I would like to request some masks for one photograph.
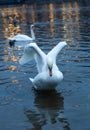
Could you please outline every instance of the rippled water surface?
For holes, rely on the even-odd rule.
[[[65,2],[67,3],[55,4],[51,3],[47,4],[26,4],[14,6],[6,6],[0,7],[0,129],[3,130],[47,130],[45,129],[54,130],[90,130],[90,12],[90,7],[82,3],[80,4],[76,2]],[[36,25],[35,32],[36,37],[36,41],[40,48],[46,53],[47,53],[59,42],[63,40],[68,40],[68,44],[60,53],[57,58],[57,64],[59,68],[64,74],[64,79],[61,83],[56,89],[55,91],[49,92],[37,92],[33,90],[32,84],[29,80],[29,77],[34,77],[37,73],[36,65],[34,61],[31,62],[23,66],[19,65],[18,61],[23,52],[23,48],[19,47],[20,43],[16,43],[17,47],[12,50],[6,42],[7,38],[19,33],[30,35],[30,31],[29,28],[31,23],[33,23]],[[22,42],[23,45],[27,43]]]

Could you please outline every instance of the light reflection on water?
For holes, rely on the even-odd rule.
[[[13,7],[1,9],[1,15],[3,22],[3,37],[6,38],[11,37],[16,34],[19,33],[25,33],[25,34],[29,33],[28,26],[29,28],[30,23],[34,23],[41,24],[38,22],[42,22],[43,30],[41,31],[48,31],[44,34],[48,33],[49,34],[45,36],[51,35],[48,37],[56,37],[53,35],[57,35],[57,37],[73,39],[72,38],[78,37],[79,33],[79,6],[77,2],[72,3],[74,4],[70,3],[64,3],[60,6],[62,7],[57,7],[56,5],[52,4],[42,5],[39,9],[38,5],[34,4],[35,5],[24,5],[20,7]],[[63,35],[61,34],[62,30],[64,32]],[[73,34],[73,30],[75,29],[75,31]],[[58,32],[58,36],[56,32],[56,30]],[[44,13],[45,15],[42,14]],[[73,25],[72,23],[73,21]],[[58,29],[57,27],[58,25]]]
[[[90,19],[89,14],[90,8],[86,7],[82,7],[76,2],[67,2],[59,5],[51,3],[49,4],[45,4],[39,5],[35,4],[29,5],[25,4],[21,6],[0,7],[0,16],[1,20],[0,27],[1,35],[0,33],[1,38],[0,47],[0,118],[1,116],[0,123],[0,128],[4,130],[7,128],[7,130],[13,129],[18,130],[33,129],[37,130],[44,129],[49,129],[76,130],[80,130],[90,129],[89,121],[90,117],[87,113],[90,113],[90,104],[89,95],[90,91],[89,87],[90,67],[89,63],[90,59],[90,36],[89,38],[90,32],[90,22],[89,24]],[[64,73],[64,79],[61,83],[56,90],[50,93],[36,93],[32,88],[32,83],[28,80],[29,76],[34,77],[37,73],[36,66],[34,61],[23,66],[19,65],[18,61],[23,52],[23,47],[19,47],[26,43],[22,42],[22,44],[18,42],[15,44],[20,45],[13,50],[9,48],[8,44],[5,43],[6,38],[11,37],[16,34],[19,33],[30,35],[30,24],[33,23],[36,25],[35,33],[36,37],[36,42],[45,53],[48,53],[59,41],[69,39],[68,46],[63,49],[56,60],[60,70]]]

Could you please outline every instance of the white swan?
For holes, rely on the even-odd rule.
[[[32,59],[35,58],[35,60],[37,64],[38,73],[33,80],[31,77],[30,79],[33,84],[35,89],[40,90],[50,90],[55,88],[60,82],[63,78],[63,74],[62,73],[58,68],[56,64],[56,58],[58,54],[65,45],[67,45],[67,43],[65,42],[61,42],[53,48],[47,55],[38,47],[36,43],[31,43],[26,46],[24,52],[24,54],[19,61],[19,63],[23,65],[24,64],[28,62]]]
[[[30,27],[31,35],[31,37],[28,36],[23,34],[18,34],[11,38],[8,38],[7,42],[9,43],[10,47],[14,46],[15,44],[15,42],[19,42],[26,41],[31,42],[35,40],[34,27],[33,23]]]

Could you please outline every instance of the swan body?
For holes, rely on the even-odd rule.
[[[19,63],[23,65],[24,64],[28,62],[34,58],[35,58],[36,63],[37,65],[38,73],[35,77],[33,80],[33,78],[29,78],[31,82],[32,82],[35,89],[38,90],[50,90],[55,89],[55,88],[60,82],[63,78],[63,74],[62,73],[59,69],[56,64],[56,58],[58,54],[65,45],[67,45],[67,43],[65,42],[61,42],[55,46],[47,55],[38,47],[36,43],[31,43],[29,44],[25,47],[24,54],[19,61]]]
[[[32,41],[32,38],[26,35],[22,34],[18,34],[13,37],[8,39],[19,41]]]
[[[63,74],[59,71],[55,71],[52,77],[47,73],[49,72],[44,72],[40,73],[36,76],[35,77],[34,79],[30,78],[29,77],[30,80],[33,84],[35,89],[38,90],[51,90],[55,89],[55,88],[60,82],[63,78]]]
[[[11,38],[8,38],[7,42],[9,43],[10,47],[14,46],[15,44],[15,42],[24,42],[22,41],[26,42],[30,42],[29,43],[34,41],[35,39],[34,31],[34,27],[33,23],[30,27],[31,35],[31,37],[28,36],[24,34],[18,34]]]

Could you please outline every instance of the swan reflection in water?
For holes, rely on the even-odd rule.
[[[24,112],[27,117],[29,121],[33,126],[33,128],[31,129],[36,130],[42,130],[43,126],[45,128],[49,127],[48,128],[52,130],[53,129],[55,128],[53,127],[54,125],[58,128],[59,127],[60,129],[60,127],[66,130],[70,130],[70,128],[69,124],[67,120],[64,116],[64,99],[61,95],[60,93],[59,93],[55,90],[52,91],[44,92],[41,91],[37,92],[35,90],[35,97],[34,104],[37,109],[33,110],[28,109],[30,108],[24,110]]]

